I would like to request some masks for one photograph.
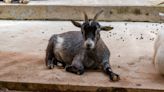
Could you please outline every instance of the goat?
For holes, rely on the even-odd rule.
[[[157,36],[157,38],[154,45],[154,57],[153,64],[154,64],[156,69],[158,70],[160,74],[164,75],[164,69],[163,71],[164,63],[164,31],[160,31]]]
[[[50,38],[46,51],[46,56],[45,60],[46,62],[46,66],[50,69],[54,68],[54,65],[58,64],[56,63],[58,62],[62,63],[65,68],[66,71],[69,72],[81,75],[82,74],[84,73],[84,69],[95,69],[101,66],[102,66],[106,74],[108,74],[111,81],[117,81],[120,79],[119,75],[113,72],[110,66],[109,62],[110,52],[107,47],[103,41],[100,36],[100,31],[106,31],[114,29],[112,28],[114,27],[106,26],[102,26],[96,21],[98,16],[104,11],[101,11],[97,13],[92,20],[89,20],[87,15],[84,11],[85,21],[82,23],[81,23],[71,20],[71,21],[75,27],[81,28],[81,32],[79,31],[72,31],[60,34],[55,34]]]
[[[26,4],[31,0],[2,0],[6,3],[12,3],[14,1],[19,1],[19,3]]]

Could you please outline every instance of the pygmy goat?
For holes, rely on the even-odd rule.
[[[117,81],[120,79],[119,75],[113,72],[110,66],[109,62],[110,52],[107,47],[103,41],[100,36],[100,31],[104,31],[111,30],[114,28],[112,27],[106,26],[102,26],[96,21],[97,17],[104,11],[99,11],[92,20],[89,20],[85,12],[84,11],[85,20],[82,24],[78,22],[72,21],[74,20],[71,21],[75,26],[80,28],[81,29],[81,33],[80,31],[72,31],[60,34],[56,34],[51,37],[48,44],[46,51],[46,57],[45,62],[46,60],[46,66],[50,69],[52,69],[57,63],[58,62],[62,63],[66,70],[67,71],[72,73],[79,74],[79,75],[84,73],[84,69],[88,69],[88,68],[92,69],[96,69],[101,66],[102,66],[106,74],[108,74],[111,81]]]
[[[6,3],[12,3],[14,1],[19,1],[19,3],[26,4],[31,0],[2,0]]]
[[[164,75],[164,68],[163,70],[164,66],[164,31],[160,31],[158,34],[157,38],[155,42],[154,49],[154,62],[153,62],[155,66],[155,67],[159,72],[160,74]]]

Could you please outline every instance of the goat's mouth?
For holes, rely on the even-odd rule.
[[[87,47],[86,50],[92,50],[94,48],[91,48]]]

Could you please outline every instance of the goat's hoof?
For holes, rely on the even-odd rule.
[[[76,66],[68,65],[70,66],[66,66],[66,71],[69,72],[74,73],[80,75],[84,73],[84,70],[80,70],[75,67]]]
[[[112,72],[109,76],[110,80],[113,81],[119,81],[120,79],[119,75],[115,73]]]
[[[47,65],[48,69],[53,69],[54,67],[54,65],[53,60],[48,60],[48,64]]]
[[[52,64],[48,65],[47,64],[48,69],[53,69],[54,67],[54,65]]]
[[[85,72],[81,71],[77,71],[76,73],[77,75],[81,75]]]

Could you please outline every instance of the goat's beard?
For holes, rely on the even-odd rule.
[[[91,50],[93,49],[91,48],[86,48],[86,50],[90,51]]]

